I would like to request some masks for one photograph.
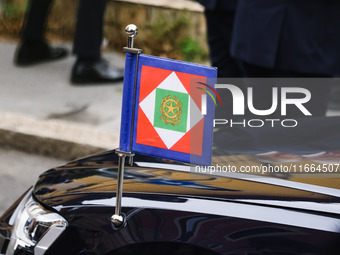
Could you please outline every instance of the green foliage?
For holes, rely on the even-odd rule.
[[[148,22],[147,26],[151,29],[151,32],[155,40],[167,41],[176,39],[176,35],[182,31],[182,30],[187,28],[189,21],[188,17],[184,15],[182,15],[179,17],[171,19],[168,18],[164,15],[160,15],[156,21],[152,23]],[[173,20],[170,23],[169,20]]]
[[[198,61],[202,61],[207,59],[207,52],[203,49],[202,48],[197,41],[189,37],[186,37],[182,42],[180,45],[180,50],[182,54],[185,61],[192,61],[196,60]]]
[[[2,4],[2,14],[4,18],[14,20],[22,19],[24,17],[27,6],[27,1],[3,1]]]
[[[151,54],[157,55],[166,53],[166,57],[182,59],[188,61],[207,61],[207,51],[202,48],[199,43],[190,36],[190,30],[193,26],[189,13],[185,11],[177,11],[174,16],[174,11],[167,15],[165,14],[160,14],[156,20],[150,21],[145,25],[149,34],[149,40],[147,44],[152,50]]]

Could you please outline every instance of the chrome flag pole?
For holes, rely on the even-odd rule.
[[[113,225],[118,228],[125,226],[126,222],[125,216],[121,211],[121,207],[123,188],[124,174],[125,162],[125,158],[129,156],[129,162],[132,166],[132,160],[134,155],[131,151],[132,147],[132,143],[130,142],[129,151],[125,151],[117,150],[115,152],[118,156],[118,169],[117,186],[116,199],[115,214],[111,218]],[[127,47],[124,47],[123,50],[124,52],[132,54],[136,54],[137,60],[134,68],[130,66],[128,67],[127,65],[134,64],[127,60],[126,59],[126,71],[124,76],[124,80],[132,76],[128,70],[134,69],[134,77],[135,75],[133,90],[133,99],[136,95],[136,83],[138,60],[138,56],[142,51],[141,49],[137,49],[133,48],[134,38],[137,34],[138,30],[136,26],[131,24],[125,28],[125,32],[128,37],[128,43]],[[131,122],[133,127],[134,111],[135,105],[133,105],[131,114]],[[132,142],[132,137],[133,133],[131,127],[131,132],[130,137]],[[124,82],[124,86],[126,86],[125,81]]]

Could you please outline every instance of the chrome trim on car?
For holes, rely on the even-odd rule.
[[[45,254],[45,253],[49,247],[53,244],[55,240],[57,240],[59,236],[63,233],[67,226],[68,225],[61,223],[57,223],[59,224],[54,224],[51,228],[42,238],[36,245],[34,249],[34,254],[37,255],[41,255]]]
[[[209,175],[227,178],[240,180],[272,185],[304,191],[312,192],[320,194],[333,196],[336,197],[340,197],[340,190],[332,188],[324,187],[316,185],[309,184],[292,181],[276,178],[264,176],[241,173],[227,172],[229,173],[213,172],[215,173],[204,174]],[[140,167],[150,168],[165,169],[177,171],[188,172],[194,174],[203,174],[194,171],[195,166],[187,166],[171,164],[156,163],[142,162],[135,162],[136,165]]]
[[[225,201],[219,201],[191,198],[184,198],[186,202],[181,201],[180,203],[165,201],[156,201],[145,199],[127,197],[123,197],[122,204],[123,207],[134,208],[152,209],[171,210],[200,213],[214,215],[239,218],[287,225],[336,233],[340,233],[340,219],[327,216],[316,215],[311,212],[304,212],[281,208],[274,208],[266,206],[244,204]],[[114,199],[99,199],[97,200],[83,201],[83,205],[103,205],[112,206]]]

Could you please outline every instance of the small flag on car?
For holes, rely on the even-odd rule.
[[[132,52],[127,49],[123,95],[120,142],[120,151],[124,151],[159,157],[165,159],[199,165],[211,165],[214,109],[214,99],[205,96],[209,89],[213,87],[217,74],[216,68],[163,58],[145,55],[133,48]]]

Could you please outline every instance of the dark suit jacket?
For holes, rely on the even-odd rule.
[[[340,1],[336,0],[239,0],[236,13],[231,51],[232,56],[248,63],[268,68],[306,73],[326,75],[340,74]]]
[[[222,10],[236,10],[237,0],[195,0],[204,6],[206,10],[217,10],[215,9]]]

